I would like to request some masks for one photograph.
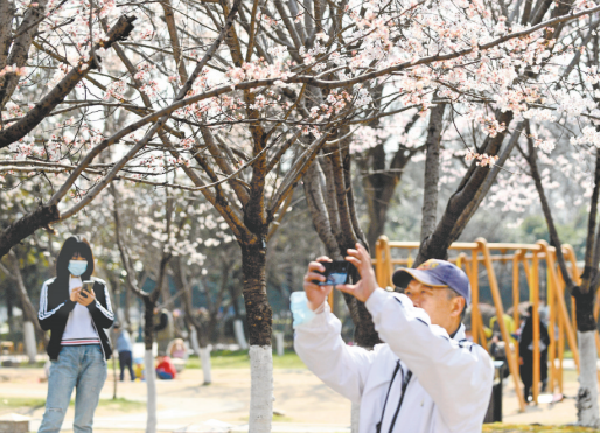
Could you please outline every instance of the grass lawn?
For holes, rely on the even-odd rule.
[[[591,428],[585,428],[574,426],[537,426],[515,425],[487,424],[483,425],[482,433],[555,433],[553,432],[562,433],[589,433],[596,432],[596,430]]]
[[[216,369],[225,369],[250,368],[250,360],[248,350],[228,351],[230,350],[216,350],[211,352],[211,368]],[[284,356],[279,356],[275,353],[273,356],[273,367],[285,369],[306,369],[305,365],[295,353],[293,350],[286,350]],[[190,356],[187,361],[186,368],[195,369],[201,369],[201,359],[195,356]]]
[[[122,398],[116,399],[100,399],[99,403],[99,407],[104,407],[115,411],[124,412],[138,412],[146,409],[146,402],[129,400]],[[0,410],[10,408],[26,407],[31,408],[44,408],[47,399],[39,398],[0,397]],[[75,401],[73,398],[70,402],[70,406],[74,408]]]

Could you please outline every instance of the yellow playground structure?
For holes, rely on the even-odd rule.
[[[532,307],[533,343],[533,375],[532,398],[537,403],[540,378],[539,358],[539,321],[540,295],[545,298],[549,316],[547,323],[550,342],[548,350],[549,370],[548,381],[549,391],[563,393],[563,363],[566,344],[571,349],[574,363],[579,369],[579,358],[577,342],[575,304],[571,297],[571,305],[567,305],[565,294],[565,285],[557,264],[555,248],[542,241],[532,244],[487,243],[486,239],[478,238],[474,243],[453,243],[449,249],[449,260],[464,270],[469,277],[472,293],[471,327],[470,331],[473,341],[487,348],[487,343],[481,311],[480,298],[480,275],[487,275],[489,286],[495,309],[495,314],[505,346],[505,352],[521,411],[525,410],[525,403],[519,379],[518,356],[518,345],[511,343],[511,336],[505,320],[500,320],[504,315],[505,308],[503,304],[493,263],[500,261],[506,267],[511,264],[513,312],[514,323],[519,324],[519,303],[527,300]],[[378,284],[382,287],[392,286],[392,275],[395,268],[400,266],[411,267],[419,247],[419,242],[392,242],[383,236],[378,239],[374,264]],[[571,246],[564,244],[563,251],[570,275],[576,284],[580,283],[579,272],[574,252]],[[522,268],[529,287],[529,299],[519,299],[519,276]],[[540,293],[540,268],[545,268],[545,293]],[[600,303],[595,303],[594,318],[598,320]],[[600,336],[596,330],[596,345],[600,357]],[[392,254],[392,250],[406,250],[396,252]],[[403,258],[393,258],[394,254]]]

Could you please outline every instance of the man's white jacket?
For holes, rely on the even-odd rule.
[[[376,345],[373,351],[346,345],[340,336],[341,323],[325,306],[325,311],[295,327],[295,349],[302,360],[323,382],[352,401],[360,404],[360,433],[375,433],[377,423],[381,421],[381,432],[434,433],[480,433],[491,393],[494,369],[488,353],[481,347],[467,341],[463,325],[451,339],[445,329],[430,323],[429,317],[423,309],[415,308],[409,298],[402,294],[390,293],[378,288],[365,303],[372,316],[378,334],[385,343]],[[399,368],[393,382],[392,377],[399,360]],[[405,390],[404,398],[402,394],[403,381]]]

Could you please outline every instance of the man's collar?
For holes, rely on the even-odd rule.
[[[465,325],[461,323],[455,332],[451,335],[450,334],[450,338],[457,341],[461,341],[465,339],[466,339],[466,332]]]

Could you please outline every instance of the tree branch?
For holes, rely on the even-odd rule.
[[[22,138],[31,131],[72,91],[82,78],[88,74],[91,68],[96,66],[93,56],[88,63],[81,63],[74,67],[57,85],[20,120],[7,128],[0,130],[0,148],[3,148]],[[132,22],[136,19],[135,17],[121,16],[109,33],[107,42],[102,41],[96,44],[96,49],[102,47],[109,48],[111,44],[128,36],[133,29]]]

